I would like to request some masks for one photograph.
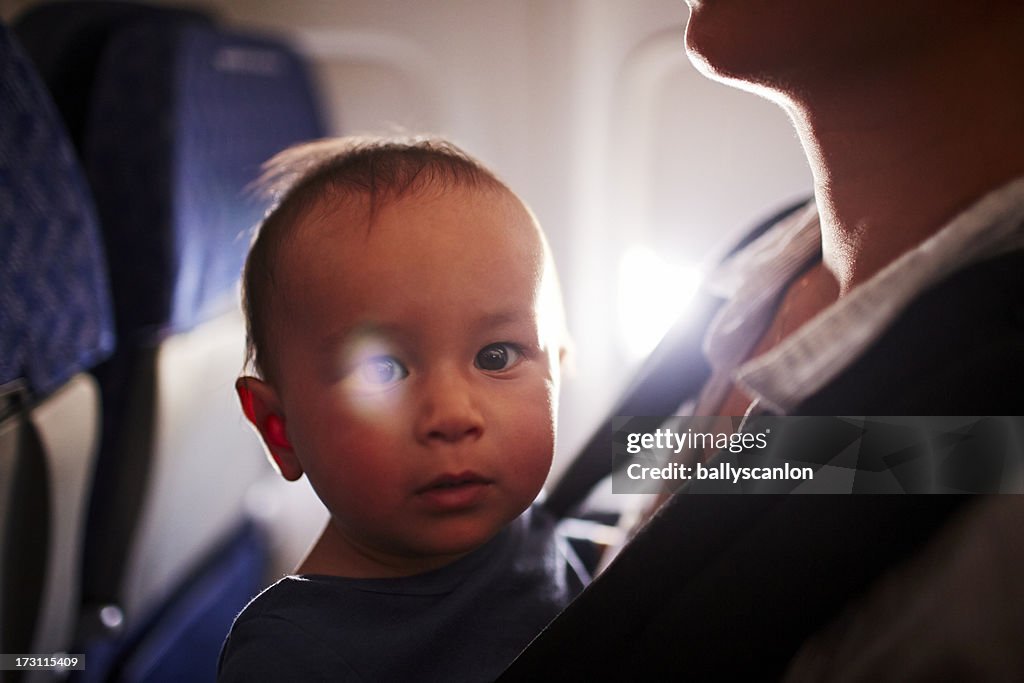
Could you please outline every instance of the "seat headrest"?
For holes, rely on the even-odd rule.
[[[12,28],[22,47],[33,61],[43,80],[48,86],[76,149],[80,149],[93,90],[96,67],[111,36],[126,25],[140,20],[179,21],[213,21],[208,12],[192,8],[150,5],[128,0],[51,0],[29,7],[14,20]]]
[[[225,30],[204,22],[140,22],[118,32],[111,40],[97,73],[93,107],[85,141],[86,163],[107,237],[119,334],[132,335],[186,331],[237,304],[237,286],[252,227],[261,219],[267,205],[246,190],[259,174],[261,163],[289,144],[322,136],[320,117],[303,61],[291,49],[276,40]]]
[[[64,128],[39,77],[7,27],[0,24],[0,241],[5,255],[0,260],[0,384],[22,379],[34,396],[43,397],[78,372],[92,367],[111,353],[115,342],[106,266],[93,203]]]

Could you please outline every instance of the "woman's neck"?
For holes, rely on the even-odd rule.
[[[988,191],[1024,173],[1024,50],[1020,46],[1024,28],[1021,21],[990,25],[956,35],[957,43],[936,51],[915,54],[901,62],[888,62],[886,67],[819,84],[806,84],[780,96],[794,121],[815,175],[815,193],[821,219],[823,262],[839,284],[840,296],[940,229],[947,221]]]

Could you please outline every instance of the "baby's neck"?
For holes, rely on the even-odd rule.
[[[419,574],[441,568],[469,554],[472,550],[462,553],[448,555],[400,556],[380,552],[358,543],[336,528],[334,524],[329,521],[324,530],[296,571],[297,574],[338,576],[348,578],[397,578]]]

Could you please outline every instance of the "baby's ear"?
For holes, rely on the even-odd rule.
[[[236,382],[236,389],[245,415],[258,432],[271,459],[279,472],[286,480],[295,481],[302,476],[303,470],[287,435],[286,421],[278,398],[273,388],[265,382],[253,377],[241,377]]]

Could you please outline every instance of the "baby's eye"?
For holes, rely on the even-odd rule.
[[[517,364],[523,356],[520,351],[514,344],[506,343],[495,343],[487,346],[478,352],[475,359],[475,364],[479,369],[491,372],[506,370]]]
[[[382,355],[368,358],[358,363],[354,370],[353,374],[363,383],[376,386],[383,386],[400,381],[409,375],[408,371],[395,357]]]

